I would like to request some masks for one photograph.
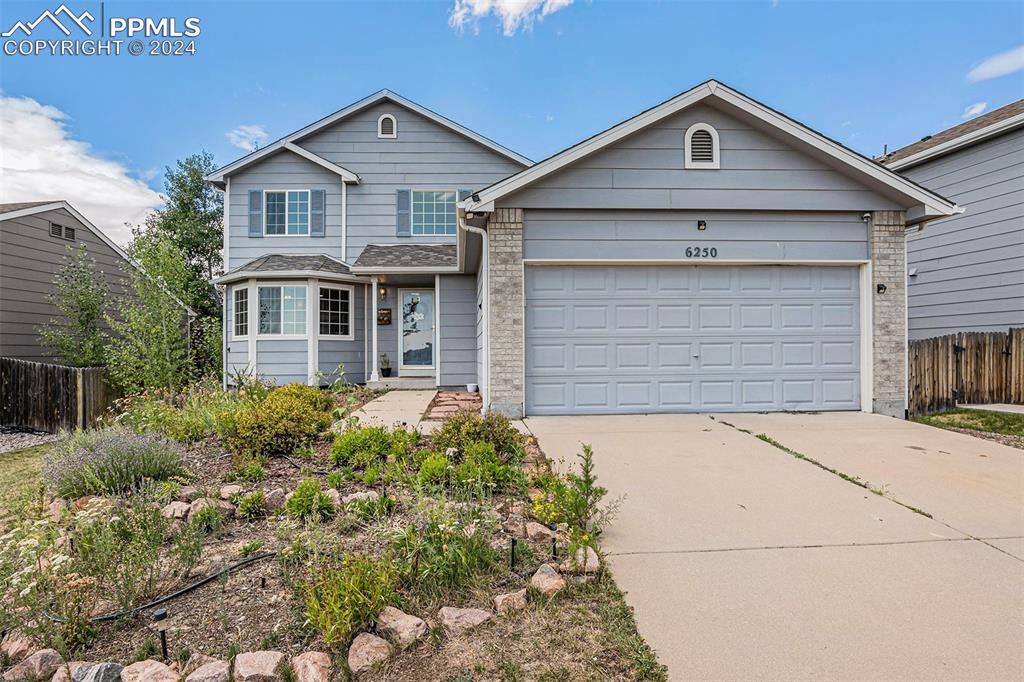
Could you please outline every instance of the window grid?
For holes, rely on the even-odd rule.
[[[270,235],[282,235],[286,234],[286,192],[265,192],[265,209],[266,213],[265,226],[265,234]]]
[[[234,290],[234,336],[238,338],[244,337],[248,335],[248,288],[240,288]]]
[[[306,286],[260,286],[259,291],[259,333],[265,335],[306,335]]]
[[[309,231],[309,191],[289,191],[287,194],[287,208],[288,212],[287,221],[287,234],[292,235],[306,235]]]
[[[319,294],[319,334],[327,336],[350,336],[350,290],[327,287],[321,287]]]
[[[456,191],[428,191],[414,190],[412,194],[412,234],[417,235],[454,235],[456,231]]]

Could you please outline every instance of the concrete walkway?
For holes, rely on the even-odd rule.
[[[525,420],[549,457],[571,459],[583,441],[594,446],[600,480],[615,495],[627,495],[620,514],[603,539],[616,580],[635,609],[640,630],[676,679],[1020,679],[1024,674],[1024,565],[1015,548],[1022,542],[1019,493],[1024,489],[1021,451],[955,433],[886,418],[852,413],[839,415],[675,415],[532,418]],[[808,457],[834,462],[832,467],[885,486],[888,494],[933,513],[932,519],[858,486],[755,437],[761,431]],[[722,423],[722,419],[754,432],[749,434]]]
[[[981,410],[999,412],[1024,415],[1024,405],[998,403],[994,404],[975,405],[961,404],[956,406],[961,409]]]
[[[363,425],[382,425],[390,427],[397,425],[402,425],[409,429],[418,428],[429,405],[436,394],[436,390],[393,390],[369,402],[354,414]]]

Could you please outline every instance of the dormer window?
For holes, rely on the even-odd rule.
[[[718,132],[711,126],[704,123],[695,123],[687,129],[685,137],[685,169],[720,169],[720,153]]]
[[[382,114],[378,120],[378,138],[390,138],[392,139],[397,137],[397,123],[395,117],[390,114]]]

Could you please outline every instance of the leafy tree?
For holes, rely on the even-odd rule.
[[[57,308],[61,319],[52,319],[39,330],[43,345],[65,364],[85,367],[103,365],[106,336],[103,323],[108,304],[108,286],[104,273],[98,270],[96,261],[88,255],[86,244],[81,243],[76,251],[69,245],[53,281],[57,291],[46,295],[46,300]]]
[[[171,238],[181,251],[187,271],[187,278],[181,287],[180,298],[203,316],[217,315],[218,303],[209,280],[221,272],[223,236],[222,228],[223,210],[223,195],[202,179],[216,168],[212,154],[200,152],[177,161],[175,167],[166,167],[165,176],[166,205],[147,219],[147,231],[154,232]]]
[[[115,333],[106,350],[111,380],[124,391],[131,391],[152,388],[162,388],[175,392],[189,380],[192,370],[189,353],[187,312],[176,299],[189,284],[188,268],[183,254],[172,238],[160,232],[136,230],[128,253],[140,267],[130,270],[131,291],[118,301],[117,316],[107,315],[106,320]]]

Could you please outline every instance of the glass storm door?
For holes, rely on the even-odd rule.
[[[400,295],[402,312],[401,359],[401,366],[409,368],[428,368],[434,366],[434,341],[435,319],[434,291],[430,290],[402,290]]]

